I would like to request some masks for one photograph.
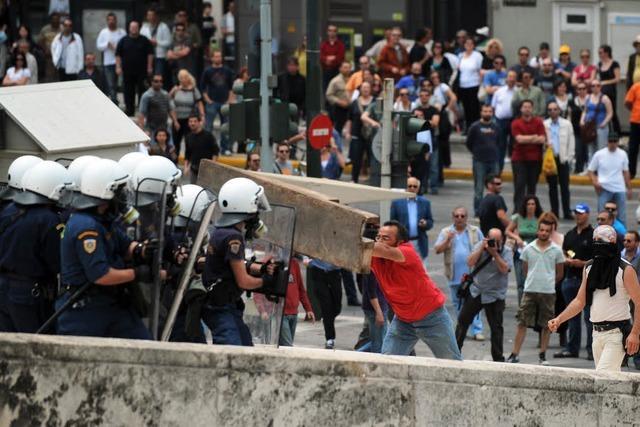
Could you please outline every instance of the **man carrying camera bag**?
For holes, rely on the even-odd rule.
[[[458,346],[462,348],[467,331],[475,316],[484,308],[491,332],[491,353],[494,361],[504,362],[503,349],[503,314],[505,307],[505,301],[508,283],[508,275],[512,266],[513,254],[511,249],[503,245],[503,236],[501,231],[495,227],[489,230],[488,237],[477,243],[467,260],[469,267],[474,269],[469,280],[473,281],[469,286],[469,291],[460,310],[455,334]],[[465,288],[465,283],[460,287]]]

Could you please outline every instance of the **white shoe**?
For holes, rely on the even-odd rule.
[[[325,349],[334,349],[335,347],[335,340],[331,339],[327,340],[325,345]]]

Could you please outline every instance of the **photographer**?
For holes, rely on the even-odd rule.
[[[471,273],[473,282],[469,287],[469,292],[465,299],[460,312],[456,329],[456,338],[458,346],[462,348],[467,331],[475,316],[484,308],[491,332],[491,353],[494,361],[504,362],[503,349],[503,314],[505,307],[505,301],[508,283],[508,275],[512,266],[513,254],[511,249],[503,245],[503,236],[501,231],[495,227],[489,230],[488,237],[477,243],[467,260],[469,267],[475,270]]]

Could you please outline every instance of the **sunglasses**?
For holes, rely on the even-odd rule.
[[[606,210],[610,212],[614,212],[617,211],[617,208],[607,207],[605,207],[605,211]]]
[[[419,185],[407,185],[407,188],[419,188]]]
[[[582,55],[579,57],[584,58],[590,58],[590,55]]]
[[[452,216],[455,218],[460,218],[458,219],[466,218],[466,216],[467,215],[457,214]]]
[[[493,185],[497,186],[501,186],[502,184],[502,182],[493,182]]]
[[[279,153],[288,153],[291,151],[287,150],[278,150]]]
[[[631,243],[635,241],[628,239],[624,239],[623,242],[626,243]]]

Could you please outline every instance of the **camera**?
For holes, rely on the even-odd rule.
[[[488,247],[494,248],[495,246],[496,248],[496,240],[494,239],[489,239],[488,242]]]

